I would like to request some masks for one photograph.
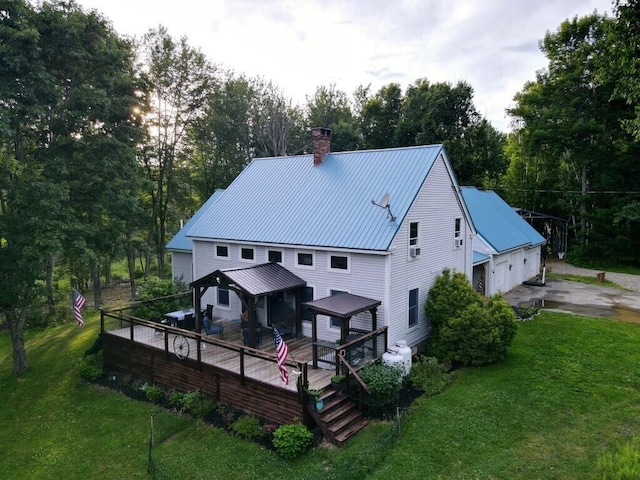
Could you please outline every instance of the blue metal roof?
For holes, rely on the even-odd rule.
[[[215,191],[203,205],[176,234],[168,243],[165,249],[172,251],[192,251],[192,240],[186,237],[186,233],[195,223],[220,197],[224,191],[223,188]]]
[[[472,187],[462,187],[461,192],[477,231],[498,253],[523,246],[531,246],[543,244],[547,240],[519,215],[500,197],[494,191],[485,191]]]
[[[329,153],[320,166],[313,166],[313,155],[254,159],[226,190],[214,208],[207,211],[186,233],[193,238],[210,238],[236,241],[384,251],[388,249],[403,220],[438,156],[445,149],[441,145],[377,150]],[[372,199],[379,203],[386,192],[390,194],[390,211],[396,218],[395,223],[389,220],[387,210],[372,204]]]
[[[473,252],[473,263],[474,265],[478,264],[483,263],[489,260],[489,255],[484,254],[480,252],[474,251]]]

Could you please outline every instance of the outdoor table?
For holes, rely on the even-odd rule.
[[[193,315],[195,314],[195,310],[192,308],[185,310],[179,310],[171,312],[164,314],[164,318],[168,320],[172,326],[177,327],[179,322],[183,322],[186,316],[190,314]]]

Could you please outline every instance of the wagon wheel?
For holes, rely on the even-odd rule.
[[[176,357],[182,360],[189,356],[189,344],[188,340],[185,336],[181,335],[175,335],[173,342],[174,352]]]

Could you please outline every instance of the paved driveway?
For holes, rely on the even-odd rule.
[[[616,288],[547,278],[545,286],[535,286],[521,285],[504,295],[506,300],[513,306],[525,306],[538,305],[546,309],[576,314],[602,317],[637,323],[640,323],[640,292],[636,291],[632,292]],[[585,272],[566,271],[568,267],[561,272],[551,264],[552,272],[584,275]],[[606,278],[614,281],[611,275],[607,273]],[[632,275],[630,277],[640,277]]]

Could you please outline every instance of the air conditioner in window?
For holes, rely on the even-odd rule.
[[[458,248],[462,246],[463,244],[463,240],[462,238],[459,238],[455,239],[455,247]]]
[[[416,257],[420,255],[420,248],[416,247],[410,247],[409,253],[411,257]]]

